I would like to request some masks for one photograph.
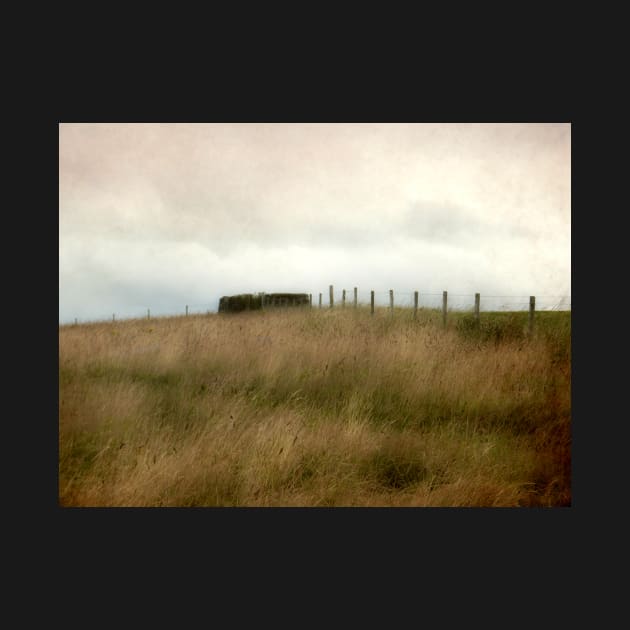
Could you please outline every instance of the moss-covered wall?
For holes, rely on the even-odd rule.
[[[309,298],[308,294],[296,293],[273,293],[269,294],[264,294],[264,306],[304,306],[309,305]]]
[[[264,307],[309,306],[309,298],[308,294],[298,293],[272,293],[268,294],[243,294],[231,296],[224,296],[220,298],[218,312],[239,312],[247,310],[258,310]]]

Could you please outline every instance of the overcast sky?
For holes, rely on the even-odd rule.
[[[512,303],[523,303],[521,296],[538,295],[540,306],[552,306],[571,292],[570,124],[292,124],[64,124],[59,125],[59,322],[125,317],[183,312],[187,303],[193,312],[217,311],[219,296],[238,293],[293,291],[326,295],[332,283],[337,297],[356,286],[363,301],[373,288],[384,303],[388,289],[394,289],[397,302],[411,301],[415,289],[427,303],[446,289],[452,296],[481,294],[482,308],[511,301],[487,296],[514,296]]]

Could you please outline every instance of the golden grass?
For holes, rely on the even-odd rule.
[[[68,506],[570,506],[570,333],[492,341],[465,334],[454,325],[442,330],[429,311],[413,322],[408,312],[399,312],[392,321],[382,312],[294,309],[250,313],[141,320],[59,327],[59,501]]]

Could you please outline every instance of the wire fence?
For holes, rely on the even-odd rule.
[[[418,308],[443,309],[444,292],[403,291],[387,290],[361,290],[357,289],[357,306],[371,306],[373,293],[374,307],[391,307],[392,296],[394,307],[411,308],[416,307],[416,298]],[[479,294],[479,312],[506,311],[528,311],[530,307],[530,301],[531,295],[489,295]],[[547,295],[535,295],[535,311],[571,311],[571,296]],[[475,311],[475,293],[453,293],[447,292],[447,311]],[[355,298],[354,288],[345,289],[345,301],[344,297],[344,289],[338,290],[333,287],[333,307],[353,307]],[[330,307],[330,288],[326,291],[318,294],[317,306],[319,306],[319,295],[322,307]]]
[[[331,284],[326,291],[309,294],[312,308],[361,308],[380,309],[384,307],[398,309],[403,308],[414,309],[440,309],[445,313],[450,311],[459,312],[471,312],[524,311],[571,311],[571,296],[545,295],[528,296],[522,295],[493,295],[460,293],[411,291],[379,290],[365,290],[353,287],[338,290]],[[83,319],[75,318],[73,322],[64,322],[68,324],[91,323],[139,319],[150,320],[155,318],[208,315],[217,313],[218,301],[210,303],[196,303],[183,305],[180,309],[169,307],[154,308],[139,305],[125,310],[125,315],[119,316],[113,312],[111,316]]]

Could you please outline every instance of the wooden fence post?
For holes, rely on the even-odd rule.
[[[333,295],[333,285],[330,285],[329,288],[329,299],[330,303],[329,308],[333,309],[333,304],[334,300]]]
[[[147,309],[147,319],[150,320],[150,309]]]
[[[443,326],[446,327],[447,319],[447,291],[443,291],[443,301],[442,310],[443,322]]]
[[[342,308],[345,308],[346,296],[346,291],[344,288],[342,291]]]
[[[313,294],[309,293],[309,307],[312,308],[312,295]]]
[[[414,301],[413,320],[417,319],[418,301],[418,291],[414,291]]]
[[[535,305],[535,296],[530,296],[529,303],[529,323],[528,321],[529,335],[532,336],[533,334],[534,321]]]
[[[390,317],[393,318],[394,312],[394,297],[393,290],[390,289],[389,291],[390,299]]]
[[[374,292],[372,289],[371,294],[371,315],[374,315]]]
[[[357,308],[358,304],[358,288],[356,287],[354,287],[354,308]]]
[[[477,328],[479,326],[480,318],[480,293],[475,293],[475,299],[474,316]]]
[[[321,310],[322,306],[322,293],[319,293],[319,307]]]
[[[188,316],[188,305],[186,305],[185,310],[185,315]]]

